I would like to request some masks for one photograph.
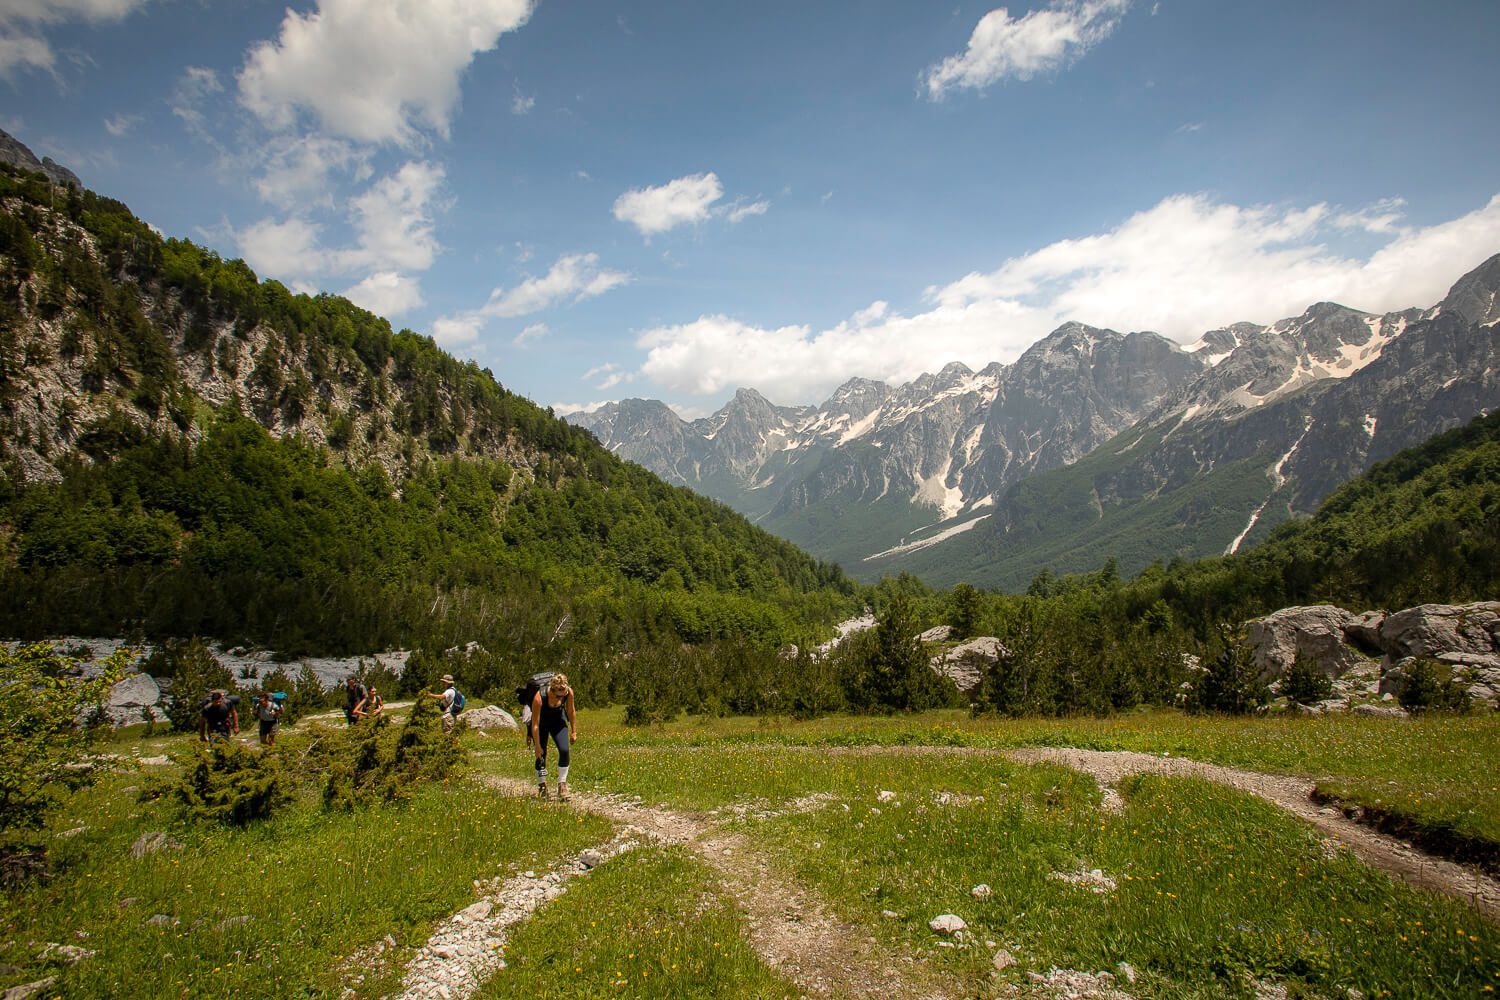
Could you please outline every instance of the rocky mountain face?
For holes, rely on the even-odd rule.
[[[22,170],[32,171],[44,174],[51,182],[65,187],[70,186],[82,190],[83,185],[77,175],[67,168],[46,157],[39,160],[27,146],[0,129],[0,163],[5,163]]]
[[[21,482],[58,480],[62,463],[108,457],[132,442],[165,436],[199,441],[215,408],[233,403],[277,437],[294,436],[329,449],[352,467],[379,464],[394,482],[433,456],[458,454],[502,460],[530,478],[556,445],[528,432],[552,421],[533,405],[506,392],[472,363],[461,364],[409,330],[394,335],[386,321],[333,296],[295,297],[273,281],[261,288],[247,266],[184,242],[159,238],[119,205],[80,191],[77,198],[53,200],[26,175],[0,174],[0,253],[0,462]],[[35,174],[40,168],[25,147],[9,139],[9,155]]]
[[[1212,554],[1248,544],[1291,515],[1308,512],[1334,488],[1371,464],[1498,405],[1496,327],[1500,314],[1499,255],[1462,278],[1440,305],[1377,316],[1326,301],[1269,326],[1241,323],[1210,332],[1186,350],[1153,333],[1124,334],[1069,322],[1007,365],[991,364],[977,373],[957,363],[898,387],[856,378],[816,408],[777,407],[747,389],[712,417],[686,424],[660,405],[634,400],[566,418],[597,433],[605,445],[663,475],[721,500],[816,553],[867,575],[910,569],[949,584],[1006,549],[1056,535],[1060,523],[1081,534],[1078,543],[1052,552],[1070,569],[1090,569],[1111,544],[1096,537],[1114,509],[1152,520],[1138,505],[1153,498],[1177,528],[1166,550],[1122,555],[1122,570],[1160,557]],[[1020,483],[1049,482],[1043,474],[1056,474],[1047,504],[1010,495]]]

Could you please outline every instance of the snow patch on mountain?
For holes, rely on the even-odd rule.
[[[868,562],[882,558],[921,550],[971,530],[992,515],[986,514],[953,526],[927,538],[899,545],[865,557],[864,561]]]

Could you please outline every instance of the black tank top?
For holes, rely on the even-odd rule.
[[[544,690],[541,694],[541,705],[540,728],[548,732],[556,732],[566,727],[565,707],[567,703],[567,696],[565,696],[560,704],[554,707],[548,704],[548,694]]]

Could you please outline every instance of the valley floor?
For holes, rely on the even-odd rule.
[[[1500,989],[1500,892],[1490,870],[1433,858],[1313,800],[1314,791],[1455,835],[1445,842],[1475,852],[1494,842],[1500,721],[1494,718],[1209,720],[1157,712],[1104,720],[970,720],[956,713],[886,719],[688,719],[645,731],[625,728],[614,711],[582,713],[569,803],[536,802],[521,736],[465,734],[472,761],[466,778],[425,789],[404,806],[330,815],[313,802],[243,832],[185,826],[163,801],[141,801],[139,789],[172,764],[113,774],[70,800],[54,824],[55,879],[7,899],[0,920],[0,987],[51,980],[36,996],[377,996],[788,997],[1474,997]],[[182,738],[144,742],[139,757],[192,754]],[[182,848],[132,856],[143,834],[162,831]]]

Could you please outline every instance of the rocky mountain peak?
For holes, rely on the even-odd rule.
[[[24,170],[42,173],[54,183],[66,186],[70,185],[82,190],[84,185],[75,173],[45,156],[39,160],[28,146],[4,131],[0,129],[0,161]]]
[[[1457,281],[1439,306],[1442,313],[1455,313],[1470,325],[1488,326],[1500,321],[1500,254],[1496,254]]]

